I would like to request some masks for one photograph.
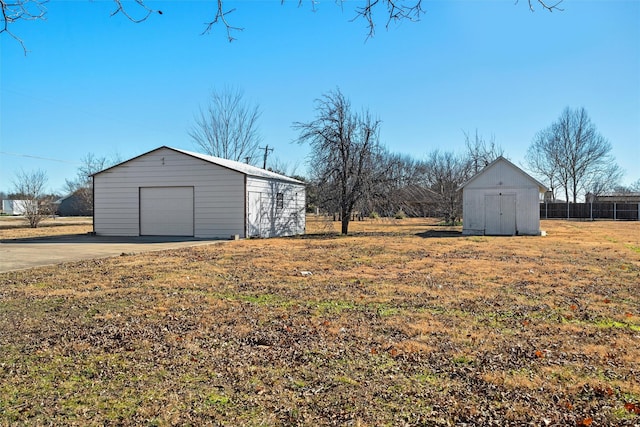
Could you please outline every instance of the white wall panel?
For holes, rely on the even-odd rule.
[[[261,219],[266,221],[266,236],[287,235],[304,233],[305,223],[304,213],[305,201],[305,185],[271,179],[254,177],[169,148],[163,147],[102,172],[94,176],[94,229],[99,235],[138,236],[146,230],[140,230],[140,188],[151,187],[191,187],[193,191],[193,236],[198,237],[209,237],[228,238],[233,235],[245,236],[248,191],[256,191],[268,196]],[[284,209],[277,209],[271,199],[278,192],[284,193]]]

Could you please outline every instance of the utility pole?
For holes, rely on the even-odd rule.
[[[266,168],[268,153],[274,150],[272,149],[274,148],[269,148],[268,144],[264,147],[258,147],[265,150],[264,154],[263,163],[263,169],[267,169]]]

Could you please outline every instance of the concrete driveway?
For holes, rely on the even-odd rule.
[[[52,265],[65,262],[114,256],[125,254],[136,253],[224,242],[226,240],[208,240],[185,237],[150,236],[138,237],[109,237],[85,235],[64,235],[57,236],[34,238],[0,240],[0,272],[12,271],[47,265]]]

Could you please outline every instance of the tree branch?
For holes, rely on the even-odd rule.
[[[240,27],[235,27],[230,25],[226,18],[227,15],[235,11],[235,9],[231,9],[224,12],[223,5],[224,0],[217,0],[217,11],[214,20],[206,23],[205,30],[200,34],[208,34],[211,30],[213,26],[219,22],[222,22],[226,29],[228,41],[231,42],[236,39],[232,35],[232,31],[241,31],[244,29]]]
[[[13,23],[19,20],[41,20],[45,19],[46,11],[45,5],[49,0],[19,0],[10,3],[5,0],[0,0],[1,17],[2,23],[0,30],[0,34],[5,33],[18,42],[21,46],[26,56],[27,52],[25,45],[21,38],[20,38],[9,29],[9,24]]]
[[[128,13],[126,9],[123,5],[121,0],[113,0],[117,7],[115,11],[111,13],[111,16],[114,16],[119,13],[122,13],[126,18],[135,23],[140,23],[148,19],[149,16],[154,13],[162,14],[162,10],[155,10],[150,8],[145,4],[145,0],[134,0],[137,5],[142,8],[144,16],[141,18],[137,19]]]
[[[565,0],[554,0],[554,4],[550,4],[545,0],[528,0],[528,3],[530,11],[533,12],[535,11],[534,5],[535,1],[541,5],[543,9],[545,9],[549,11],[549,12],[553,12],[555,10],[561,11],[565,10],[559,7],[559,5]],[[516,5],[519,1],[520,0],[516,0],[515,3]]]
[[[409,4],[405,4],[405,0],[383,0],[387,7],[388,16],[385,28],[389,29],[390,22],[395,21],[407,20],[414,22],[419,20],[420,14],[424,12],[421,5],[422,0],[415,0],[415,3]],[[380,2],[380,0],[366,0],[365,6],[355,8],[356,16],[350,21],[352,22],[359,18],[363,18],[367,23],[369,31],[367,38],[375,36],[375,20],[373,15],[375,8]],[[344,0],[339,0],[342,5]]]

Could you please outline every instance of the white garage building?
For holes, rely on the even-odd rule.
[[[260,237],[290,236],[305,233],[305,185],[300,181],[246,164],[169,147],[163,146],[93,175],[94,195],[94,231],[97,235],[112,236],[191,236],[199,238]]]
[[[540,194],[547,191],[546,187],[503,157],[499,157],[461,186],[463,193],[463,234],[468,235],[540,235]]]

